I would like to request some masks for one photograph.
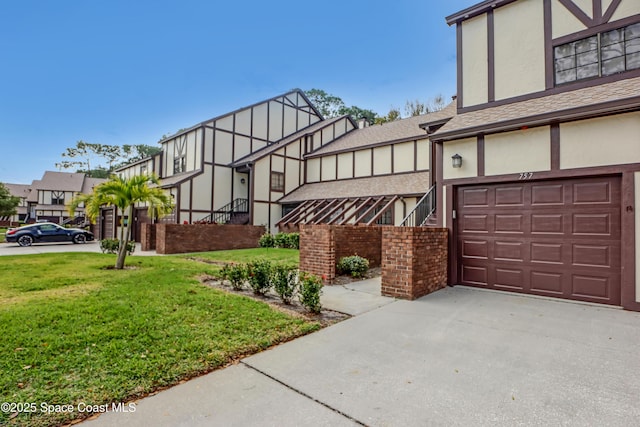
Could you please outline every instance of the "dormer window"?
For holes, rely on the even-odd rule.
[[[555,81],[557,85],[568,83],[585,79],[606,76],[640,68],[640,22],[628,26],[610,31],[599,33],[589,37],[556,46],[554,50]]]

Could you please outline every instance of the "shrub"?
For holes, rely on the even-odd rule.
[[[255,294],[264,295],[271,288],[271,278],[272,264],[266,260],[256,260],[247,264],[248,281]]]
[[[337,269],[340,274],[350,274],[353,278],[362,277],[366,273],[369,268],[369,261],[365,258],[361,257],[357,255],[352,255],[354,256],[342,257],[337,264]]]
[[[288,233],[287,236],[287,247],[293,249],[299,249],[299,239],[300,241],[299,233],[295,232],[293,233]]]
[[[119,239],[104,239],[100,241],[100,246],[102,253],[114,254],[118,252],[120,244]],[[127,241],[127,252],[130,256],[135,250],[135,241]]]
[[[278,248],[286,248],[288,243],[287,233],[277,233],[274,237],[273,235],[274,242],[274,246]]]
[[[302,273],[300,278],[299,291],[299,299],[301,304],[309,311],[315,313],[319,313],[321,309],[320,295],[322,294],[322,281],[320,277],[306,273]]]
[[[270,248],[274,247],[274,236],[269,233],[265,233],[260,237],[259,242],[258,241],[260,247],[265,248]]]
[[[273,267],[272,271],[271,282],[275,291],[284,304],[289,304],[294,296],[297,286],[297,273],[296,268],[280,264],[278,264]]]
[[[234,265],[225,265],[221,271],[222,278],[228,280],[234,290],[242,290],[247,279],[247,269],[245,265],[241,264],[236,264]]]

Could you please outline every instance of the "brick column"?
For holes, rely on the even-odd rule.
[[[447,229],[427,227],[383,227],[382,234],[382,295],[405,299],[413,300],[445,287],[447,283],[447,272],[448,234]]]
[[[335,278],[335,268],[336,262],[335,253],[334,236],[331,226],[327,225],[300,225],[300,270],[309,273],[323,277],[323,284],[331,284]]]
[[[141,251],[150,251],[156,249],[156,228],[154,224],[147,223],[143,223],[141,227]]]

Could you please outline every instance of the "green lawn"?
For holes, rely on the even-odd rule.
[[[299,251],[295,249],[267,248],[255,248],[253,249],[246,249],[222,251],[199,253],[191,253],[187,255],[182,255],[183,258],[193,258],[216,261],[244,263],[258,259],[267,259],[276,262],[299,265]]]
[[[194,277],[204,274],[214,274],[219,267],[176,257],[129,257],[126,264],[136,269],[117,271],[105,269],[114,263],[115,256],[89,253],[66,253],[3,257],[0,262],[0,402],[37,403],[37,413],[19,415],[10,420],[10,414],[0,412],[0,425],[45,426],[58,425],[79,416],[77,412],[70,414],[42,414],[41,404],[77,405],[81,402],[94,405],[123,402],[222,366],[243,355],[264,349],[274,344],[319,329],[318,324],[292,318],[252,299],[229,294],[203,286]],[[199,254],[204,257],[235,259],[231,253],[214,255]],[[279,251],[272,251],[276,260],[283,256]],[[245,261],[244,254],[240,254],[236,261]]]

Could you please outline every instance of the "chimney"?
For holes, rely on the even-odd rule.
[[[357,122],[359,130],[369,126],[369,123],[366,118],[359,118]]]

